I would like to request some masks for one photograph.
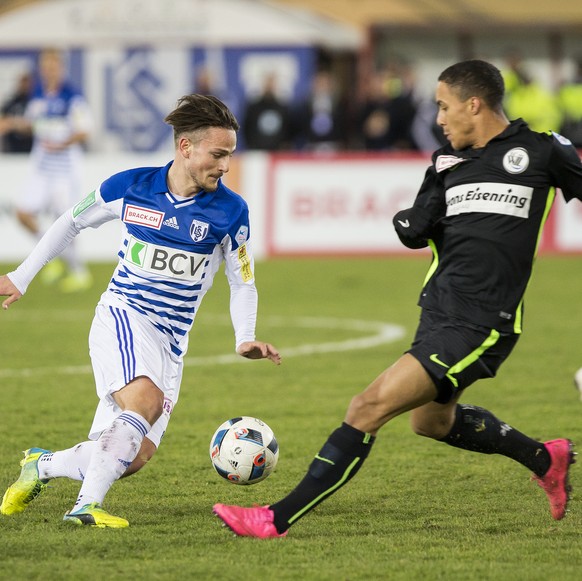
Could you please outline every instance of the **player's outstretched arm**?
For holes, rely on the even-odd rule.
[[[237,349],[237,353],[246,358],[251,359],[269,359],[278,366],[281,362],[281,357],[277,349],[273,345],[259,341],[248,341],[240,344]]]
[[[22,294],[16,287],[12,282],[5,274],[0,277],[0,296],[5,296],[9,297],[2,302],[2,308],[6,310],[13,302],[15,302],[21,298]]]

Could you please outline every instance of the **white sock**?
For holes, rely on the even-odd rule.
[[[124,411],[101,435],[97,441],[90,461],[73,511],[82,506],[94,502],[102,504],[104,498],[113,483],[123,475],[138,453],[143,439],[151,428],[150,424],[140,415],[132,411]]]
[[[48,480],[53,478],[64,477],[74,480],[83,480],[87,470],[92,454],[96,447],[97,441],[85,441],[71,448],[42,455],[38,462],[39,479],[44,480]]]

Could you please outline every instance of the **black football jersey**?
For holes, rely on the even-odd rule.
[[[419,301],[421,307],[446,314],[451,317],[504,332],[521,333],[524,297],[542,231],[558,187],[567,201],[573,198],[582,199],[582,164],[576,150],[569,141],[556,133],[535,133],[521,120],[516,120],[483,148],[455,151],[449,144],[435,152],[412,208],[398,213],[394,219],[395,228],[402,242],[413,249],[430,245],[434,256]]]

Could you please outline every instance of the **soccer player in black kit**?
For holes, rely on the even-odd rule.
[[[413,432],[465,450],[506,456],[529,468],[549,499],[552,518],[559,520],[565,516],[570,490],[568,471],[574,460],[571,441],[564,438],[541,443],[514,429],[483,408],[457,403],[466,388],[479,379],[494,376],[517,342],[522,330],[523,296],[529,280],[542,229],[554,199],[555,188],[560,188],[565,199],[582,198],[582,163],[573,145],[559,134],[534,132],[520,119],[510,122],[503,111],[504,84],[499,70],[485,61],[471,60],[452,65],[440,74],[435,95],[438,107],[437,121],[450,143],[435,152],[413,206],[395,215],[393,224],[403,244],[411,248],[431,247],[434,256],[419,301],[423,313],[411,348],[351,401],[343,424],[333,432],[310,465],[306,476],[290,494],[270,506],[248,508],[216,504],[213,511],[238,535],[263,538],[284,536],[293,524],[351,479],[366,459],[379,429],[395,416],[410,411]]]

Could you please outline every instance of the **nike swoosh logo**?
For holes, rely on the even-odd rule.
[[[410,226],[409,220],[408,219],[404,221],[398,220],[398,222],[402,227],[407,228]]]
[[[443,362],[439,359],[438,354],[435,353],[430,355],[429,359],[434,362],[441,366],[442,366],[448,369],[450,366]]]

